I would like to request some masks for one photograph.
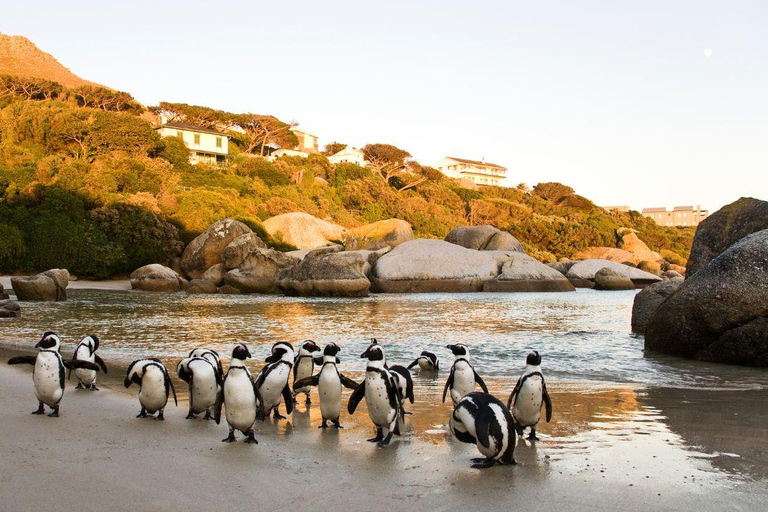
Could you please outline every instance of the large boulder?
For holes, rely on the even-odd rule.
[[[631,279],[608,268],[604,268],[595,273],[595,284],[594,288],[597,290],[609,291],[626,290],[634,290],[635,286]]]
[[[488,292],[551,292],[574,291],[574,287],[566,277],[559,271],[538,261],[533,258],[522,253],[513,252],[508,254],[508,259],[503,262],[500,275],[493,280],[483,284],[483,291]]]
[[[603,259],[619,263],[631,263],[636,266],[640,261],[635,255],[628,251],[622,249],[607,247],[591,247],[572,255],[573,260],[599,259]]]
[[[223,263],[221,263],[211,267],[202,274],[200,279],[211,283],[217,287],[223,285],[224,277],[228,270]]]
[[[130,275],[130,280],[132,289],[155,292],[177,292],[183,290],[186,286],[186,281],[173,270],[171,268],[158,264],[151,264],[139,268]]]
[[[649,285],[635,295],[632,311],[631,326],[633,332],[641,334],[645,333],[649,320],[658,307],[673,293],[677,290],[683,281],[681,277]]]
[[[263,226],[271,236],[281,239],[299,249],[311,249],[327,245],[333,241],[339,241],[343,239],[345,228],[303,212],[293,212],[272,217],[263,222]]]
[[[701,222],[697,228],[688,260],[685,274],[687,278],[706,267],[708,263],[739,240],[748,235],[768,228],[768,202],[752,198],[743,197],[719,210]]]
[[[253,252],[259,249],[266,249],[266,245],[259,236],[252,232],[243,234],[237,237],[225,247],[222,253],[222,264],[228,270],[240,267],[243,261]]]
[[[279,272],[296,264],[300,261],[300,259],[272,249],[259,249],[250,253],[239,268],[228,271],[224,277],[223,284],[235,288],[244,293],[259,293],[270,294],[280,292],[277,283]]]
[[[481,226],[468,226],[456,228],[449,232],[445,239],[445,241],[470,249],[485,251],[514,251],[524,253],[524,249],[521,243],[513,236],[507,232],[503,231],[489,225]]]
[[[416,239],[399,245],[383,256],[375,263],[371,276],[373,291],[391,293],[450,292],[477,292],[482,291],[484,283],[498,277],[504,254],[496,251],[479,251],[465,248],[455,244],[439,240],[425,239]]]
[[[656,275],[661,275],[661,264],[655,261],[642,260],[637,266],[637,268],[643,271]]]
[[[344,242],[345,246],[348,251],[361,250],[378,250],[387,247],[395,247],[402,243],[413,239],[413,233],[411,225],[407,222],[399,219],[388,219],[348,230],[344,237]]]
[[[642,261],[658,261],[662,259],[660,254],[650,249],[637,235],[635,230],[628,228],[621,228],[617,230],[618,244],[618,248],[626,251],[634,255],[637,260]]]
[[[685,280],[681,286],[652,315],[646,328],[645,347],[648,350],[713,362],[754,366],[768,366],[768,276],[768,228],[744,237]]]
[[[9,299],[9,295],[5,292],[4,286],[1,282],[0,284],[0,300],[2,300]]]
[[[18,303],[12,300],[0,300],[0,318],[15,318],[21,316],[21,309]]]
[[[632,280],[636,287],[641,288],[649,284],[656,282],[661,281],[660,277],[629,266],[606,260],[598,259],[591,259],[578,262],[571,267],[565,275],[576,287],[585,287],[590,288],[594,286],[595,280],[595,274],[603,268],[607,268],[620,275],[625,276]]]
[[[566,276],[571,267],[572,267],[579,262],[572,260],[561,260],[554,262],[546,263],[546,265],[556,270],[562,274],[562,275]]]
[[[66,290],[68,285],[69,275],[68,271],[64,269],[52,269],[37,275],[23,277],[15,276],[11,278],[11,284],[14,290],[16,296],[19,301],[62,301],[67,299]]]
[[[343,251],[318,249],[307,254],[299,264],[288,268],[280,272],[278,284],[288,295],[317,296],[344,296],[359,297],[368,295],[371,284],[368,278],[373,263],[389,251],[390,247],[385,247],[376,251],[361,250],[355,251]]]
[[[213,283],[207,280],[203,279],[192,279],[189,283],[185,290],[187,294],[214,294],[218,292],[217,286]]]
[[[203,273],[212,266],[222,262],[222,254],[225,248],[237,237],[247,233],[251,233],[251,229],[243,223],[232,219],[223,219],[214,223],[203,233],[194,239],[183,251],[181,259],[181,267],[185,275],[190,278],[200,278]]]

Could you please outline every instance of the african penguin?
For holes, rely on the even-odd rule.
[[[220,424],[222,404],[226,410],[226,419],[229,426],[229,436],[221,441],[230,443],[236,441],[234,431],[238,430],[246,436],[245,443],[259,444],[255,438],[253,426],[259,413],[263,416],[263,404],[258,390],[249,371],[244,364],[245,359],[252,357],[245,344],[239,343],[233,350],[230,366],[224,377],[215,407],[215,418],[216,424]]]
[[[220,375],[224,374],[219,354],[216,351],[204,348],[196,348],[190,352],[188,358],[200,357],[205,359],[209,361],[212,365],[216,367]]]
[[[177,366],[178,377],[189,384],[189,410],[186,419],[194,419],[195,415],[205,411],[204,419],[209,421],[212,417],[211,412],[216,402],[221,382],[221,376],[217,367],[208,360],[202,357],[189,357],[181,360]]]
[[[404,406],[405,400],[408,399],[412,405],[414,403],[413,386],[413,382],[412,377],[408,369],[400,365],[394,365],[388,368],[396,387],[399,401],[400,417],[400,423],[399,429],[402,433],[406,414],[413,414],[405,411]]]
[[[455,406],[449,422],[452,433],[459,441],[476,445],[483,458],[473,459],[472,468],[487,468],[492,466],[496,463],[512,465],[516,463],[514,457],[514,451],[516,440],[514,428],[514,421],[509,411],[502,402],[487,393],[477,392],[471,392],[462,398]]]
[[[35,347],[39,349],[37,356],[18,356],[11,358],[7,363],[11,365],[22,364],[29,364],[34,366],[33,379],[35,395],[39,403],[39,408],[31,414],[44,414],[44,403],[54,410],[49,417],[59,417],[60,402],[63,396],[65,385],[65,369],[86,369],[98,371],[99,367],[95,364],[87,361],[65,360],[60,355],[61,340],[54,332],[45,332]]]
[[[293,381],[294,401],[296,401],[296,395],[303,392],[306,396],[305,404],[311,404],[310,392],[311,386],[296,387],[294,383],[312,376],[314,372],[315,361],[314,360],[314,353],[321,350],[313,340],[306,340],[301,345],[298,352],[295,357],[293,371],[294,377]]]
[[[294,360],[294,350],[291,344],[286,342],[279,342],[272,346],[271,355],[264,360],[268,363],[258,374],[255,381],[263,401],[263,408],[267,416],[272,411],[274,419],[284,419],[285,417],[279,414],[278,408],[282,399],[285,403],[286,413],[291,414],[293,410],[293,396],[288,383]]]
[[[410,369],[417,365],[423,371],[428,371],[439,372],[439,361],[437,357],[434,353],[427,351],[422,351],[420,356],[413,361],[407,368]]]
[[[156,420],[164,421],[164,410],[168,401],[169,392],[172,392],[175,405],[178,405],[175,389],[168,373],[161,361],[155,358],[148,358],[132,361],[127,370],[124,385],[127,389],[134,383],[139,385],[139,400],[142,408],[136,418],[144,418],[157,412]]]
[[[342,386],[355,390],[359,385],[340,373],[336,365],[338,360],[336,355],[341,349],[334,343],[330,343],[323,349],[323,360],[321,369],[316,375],[299,380],[294,383],[294,389],[308,388],[317,385],[320,398],[320,407],[322,418],[322,424],[317,428],[327,428],[327,422],[331,421],[337,429],[342,428],[339,421],[341,405]]]
[[[445,402],[446,394],[450,389],[450,395],[454,404],[456,404],[467,394],[474,391],[476,385],[479,385],[484,392],[488,392],[487,388],[484,382],[474,369],[469,360],[469,349],[463,344],[447,345],[447,348],[454,353],[455,360],[451,368],[450,373],[444,388],[442,401]]]
[[[552,405],[541,370],[541,357],[537,351],[533,351],[527,355],[525,371],[519,379],[508,400],[507,408],[512,408],[512,414],[515,419],[517,434],[522,436],[525,428],[530,427],[529,440],[538,440],[536,433],[536,428],[541,416],[542,402],[546,409],[546,421],[550,422],[552,415]]]
[[[98,350],[100,341],[98,337],[94,335],[88,335],[81,340],[75,349],[73,356],[73,360],[86,361],[98,364],[105,375],[107,373],[107,368],[105,362],[96,352]],[[96,371],[82,368],[75,369],[75,375],[78,380],[78,383],[75,389],[89,389],[92,391],[97,391],[96,380]]]
[[[400,401],[398,387],[392,375],[387,369],[384,352],[381,346],[374,341],[360,357],[368,359],[364,381],[352,394],[348,403],[348,413],[353,414],[361,400],[365,397],[369,415],[377,430],[376,436],[368,441],[378,443],[378,447],[384,447],[390,443],[393,433],[400,435],[398,421],[400,414]]]

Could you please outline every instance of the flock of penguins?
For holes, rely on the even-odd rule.
[[[376,429],[376,436],[368,441],[387,447],[394,435],[399,435],[404,421],[406,400],[414,403],[413,382],[410,371],[418,366],[422,372],[439,372],[439,360],[433,352],[425,351],[407,367],[387,364],[383,347],[374,339],[360,357],[367,360],[364,381],[358,384],[338,371],[339,345],[330,342],[322,349],[312,340],[303,341],[297,353],[289,342],[279,342],[273,346],[264,366],[254,378],[244,363],[251,355],[246,345],[241,343],[234,346],[228,371],[224,373],[219,355],[213,350],[198,348],[178,363],[176,370],[179,377],[189,385],[189,419],[200,413],[220,424],[223,407],[230,434],[223,442],[235,442],[235,429],[244,434],[246,443],[258,443],[254,436],[254,423],[270,416],[281,420],[278,408],[282,401],[287,414],[291,414],[298,394],[304,394],[309,405],[311,387],[318,386],[323,429],[331,422],[335,428],[342,428],[339,421],[342,408],[342,386],[353,390],[348,402],[348,413],[353,414],[361,401],[365,399],[370,418]],[[455,358],[443,391],[443,403],[449,394],[455,406],[449,423],[451,432],[459,441],[476,445],[483,457],[472,460],[474,468],[486,468],[497,464],[515,464],[514,453],[517,435],[522,436],[525,428],[530,428],[529,439],[536,440],[536,429],[544,404],[547,423],[552,417],[552,405],[540,367],[541,358],[537,350],[528,354],[524,371],[510,395],[506,405],[489,393],[485,384],[469,361],[469,350],[465,344],[448,345]],[[20,356],[9,359],[9,364],[29,364],[34,366],[33,381],[39,408],[32,414],[45,414],[44,404],[53,409],[50,417],[57,417],[64,390],[67,370],[74,371],[78,382],[77,389],[96,390],[97,371],[107,372],[107,366],[98,354],[99,340],[95,335],[85,336],[77,346],[71,359],[64,359],[60,352],[61,340],[54,332],[45,332],[35,347],[39,349],[37,356]],[[160,360],[153,358],[135,360],[129,365],[124,382],[126,388],[136,383],[139,387],[140,417],[157,414],[156,419],[162,421],[170,393],[177,404],[176,393],[167,370]],[[477,385],[483,392],[474,392]]]

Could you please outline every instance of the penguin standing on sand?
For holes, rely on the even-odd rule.
[[[422,371],[426,371],[439,372],[439,362],[438,357],[434,353],[427,351],[422,351],[419,357],[414,360],[407,368],[410,370],[417,364]]]
[[[340,349],[335,343],[330,343],[323,349],[323,360],[321,369],[316,375],[299,380],[294,383],[294,390],[317,386],[320,399],[320,407],[322,418],[322,423],[318,428],[327,428],[327,422],[331,421],[337,429],[342,428],[339,421],[341,409],[341,400],[342,386],[356,390],[359,385],[339,372],[337,366],[338,359],[336,356]]]
[[[208,360],[202,357],[192,357],[181,360],[177,366],[178,377],[189,384],[189,411],[186,419],[194,419],[196,414],[206,412],[204,419],[209,421],[212,417],[211,412],[215,405],[219,392],[222,380],[218,368]]]
[[[63,397],[65,386],[65,369],[85,369],[98,371],[99,367],[90,361],[65,360],[61,357],[60,350],[61,343],[59,337],[53,332],[46,332],[35,346],[39,351],[37,356],[19,356],[11,358],[7,363],[11,365],[22,364],[29,364],[34,366],[33,379],[35,395],[39,403],[38,409],[31,414],[44,415],[44,404],[53,409],[49,417],[59,417],[60,402]]]
[[[211,364],[217,368],[219,375],[223,375],[224,374],[219,354],[216,351],[204,348],[196,348],[190,352],[188,358],[200,357],[208,360]]]
[[[393,434],[400,435],[399,427],[400,405],[401,399],[397,384],[394,378],[387,368],[383,349],[374,341],[360,357],[368,359],[364,381],[352,394],[348,403],[348,413],[353,415],[361,400],[365,397],[369,415],[377,430],[376,436],[368,441],[378,443],[379,447],[387,446],[390,442]]]
[[[96,353],[99,347],[99,338],[94,335],[88,335],[83,338],[74,350],[73,360],[82,361],[98,364],[104,374],[107,374],[107,368],[105,363],[101,357]],[[75,375],[78,380],[78,383],[75,389],[89,389],[92,391],[97,391],[96,380],[96,371],[83,368],[79,368],[75,370]]]
[[[517,433],[522,437],[525,428],[530,427],[529,440],[538,440],[536,433],[536,427],[540,420],[542,403],[545,405],[547,423],[552,419],[552,405],[541,370],[541,357],[537,351],[533,351],[527,355],[525,371],[519,379],[508,400],[507,408],[512,408],[512,414],[515,420]]]
[[[516,464],[514,457],[516,438],[514,427],[514,421],[509,411],[502,402],[487,393],[477,392],[471,392],[462,398],[456,405],[450,419],[450,428],[454,436],[461,442],[475,444],[480,452],[485,457],[474,459],[471,467],[480,469],[492,467],[495,463],[512,465]]]
[[[450,389],[450,395],[454,404],[456,404],[467,394],[474,391],[476,385],[479,385],[484,392],[488,393],[487,387],[482,379],[473,368],[469,361],[469,349],[463,344],[447,345],[455,356],[455,360],[451,368],[450,373],[444,388],[442,401],[445,402],[446,395]]]
[[[291,414],[293,410],[293,396],[288,383],[294,360],[294,350],[291,344],[286,342],[278,342],[272,348],[272,353],[265,360],[268,364],[261,370],[256,379],[256,386],[260,393],[263,401],[263,408],[267,416],[272,411],[274,419],[286,419],[279,412],[278,408],[282,399],[285,403],[286,414]]]
[[[411,413],[405,411],[404,406],[405,400],[408,399],[412,405],[414,403],[413,384],[412,377],[408,369],[400,365],[394,365],[389,367],[389,371],[397,388],[400,407],[400,418],[403,423],[404,421],[404,416]]]
[[[142,408],[136,418],[144,418],[157,412],[156,420],[164,421],[164,410],[168,401],[169,392],[173,392],[174,404],[178,405],[175,389],[168,373],[161,361],[155,358],[148,358],[132,361],[127,370],[124,385],[127,389],[134,383],[139,385],[139,400]]]
[[[226,410],[226,419],[229,426],[229,436],[221,441],[230,443],[236,440],[234,430],[238,430],[246,436],[245,442],[251,444],[259,444],[255,438],[253,426],[258,416],[263,416],[263,403],[259,391],[254,382],[250,372],[244,364],[245,359],[252,357],[245,344],[239,343],[233,350],[230,366],[223,380],[215,408],[215,418],[216,424],[220,424],[222,404]]]
[[[315,362],[314,357],[316,352],[321,350],[313,340],[306,340],[301,345],[294,361],[293,373],[294,377],[293,381],[294,399],[294,403],[296,400],[296,396],[301,393],[306,394],[305,404],[311,404],[310,392],[311,386],[306,386],[296,387],[296,382],[312,376],[314,372]]]

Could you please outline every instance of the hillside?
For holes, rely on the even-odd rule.
[[[40,78],[54,81],[71,88],[83,85],[98,85],[78,77],[60,63],[51,55],[41,50],[28,39],[22,36],[11,36],[0,33],[0,75],[5,74],[28,78],[29,77]]]

